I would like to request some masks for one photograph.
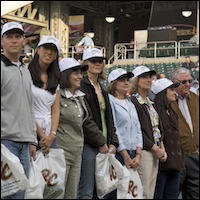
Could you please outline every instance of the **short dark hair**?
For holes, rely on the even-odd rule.
[[[70,88],[71,86],[71,84],[69,80],[70,76],[73,71],[76,71],[72,69],[67,69],[69,70],[66,70],[62,72],[61,71],[60,82],[60,87],[61,89]]]

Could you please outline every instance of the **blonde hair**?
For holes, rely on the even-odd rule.
[[[105,65],[103,62],[103,67],[102,72],[99,74],[98,79],[104,80],[102,81],[106,80],[105,74],[104,73]],[[81,63],[83,65],[88,65],[89,60],[86,60]],[[87,72],[87,70],[83,72],[83,77],[88,77]]]
[[[138,93],[138,88],[139,78],[137,77],[133,79],[131,79],[130,84],[130,95],[132,95]]]

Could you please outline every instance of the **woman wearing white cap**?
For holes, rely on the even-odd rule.
[[[65,153],[66,167],[65,188],[64,199],[76,199],[77,189],[80,177],[81,161],[84,142],[83,128],[82,127],[84,122],[88,116],[88,111],[84,100],[85,94],[79,90],[81,81],[83,77],[82,74],[83,71],[87,70],[88,66],[86,65],[80,65],[78,61],[73,58],[63,58],[59,63],[61,73],[60,82],[60,118],[58,127],[57,131],[56,142],[58,148],[62,148]]]
[[[156,74],[155,70],[151,70],[145,66],[137,66],[133,71],[134,77],[132,78],[131,85],[130,89],[131,99],[136,108],[140,122],[142,131],[143,139],[143,147],[141,161],[138,171],[142,182],[143,188],[143,195],[144,199],[153,199],[154,195],[155,188],[158,170],[158,166],[159,160],[165,162],[167,158],[167,154],[166,154],[163,142],[163,131],[160,126],[160,121],[159,116],[154,107],[152,102],[148,97],[152,85],[152,81],[151,76]]]
[[[59,91],[58,89],[60,74],[58,63],[58,57],[60,48],[58,39],[53,36],[44,36],[41,40],[38,45],[37,51],[34,56],[28,67],[32,77],[33,83],[32,90],[34,98],[34,104],[35,116],[37,124],[37,133],[39,141],[39,147],[37,147],[42,149],[43,153],[48,153],[51,147],[56,147],[55,140],[56,133],[59,120]]]
[[[141,153],[143,145],[143,142],[141,128],[136,109],[134,105],[128,97],[127,94],[129,91],[130,84],[129,83],[129,79],[135,75],[131,72],[128,72],[123,69],[119,68],[114,70],[109,74],[108,79],[109,84],[107,90],[109,93],[109,97],[112,109],[114,121],[115,122],[116,132],[118,136],[119,142],[119,146],[117,149],[116,158],[124,165],[128,168],[132,168],[136,170],[139,166],[141,157]],[[110,199],[117,199],[117,195],[116,190],[105,197],[107,197]]]
[[[174,83],[167,78],[163,78],[155,81],[152,86],[152,90],[155,95],[154,101],[156,109],[159,115],[162,125],[164,132],[164,137],[163,142],[168,156],[166,162],[159,162],[159,168],[154,198],[157,199],[177,199],[179,195],[180,174],[180,170],[184,169],[184,165],[181,144],[180,137],[178,127],[178,119],[177,115],[174,111],[171,106],[171,102],[176,101],[176,95],[175,88],[181,84],[179,83]]]
[[[102,51],[96,48],[89,48],[84,51],[83,56],[83,63],[88,65],[88,69],[86,75],[81,82],[81,90],[86,93],[86,98],[92,110],[93,118],[101,133],[97,133],[92,136],[88,137],[86,133],[85,144],[83,150],[81,174],[77,198],[80,199],[89,199],[96,198],[95,177],[95,170],[96,156],[99,152],[104,153],[108,153],[109,149],[111,153],[115,154],[116,150],[118,146],[118,139],[115,130],[113,119],[112,112],[107,92],[103,88],[100,83],[100,80],[103,78],[104,58]]]

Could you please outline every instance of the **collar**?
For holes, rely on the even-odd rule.
[[[7,67],[15,65],[16,67],[17,65],[12,63],[5,55],[1,54],[1,61],[4,62]],[[21,64],[22,66],[23,64],[20,60]]]
[[[76,90],[74,95],[72,95],[70,91],[66,89],[65,90],[65,94],[66,98],[72,98],[77,97],[81,97],[85,95],[85,93],[84,93],[78,89]]]
[[[176,94],[176,98],[181,100],[185,99],[189,99],[190,97],[190,93],[189,93],[184,97],[183,97],[177,93]]]
[[[147,101],[146,101],[141,97],[139,93],[137,93],[133,95],[133,97],[134,95],[140,104],[145,104],[149,105],[150,104],[154,104],[153,100],[152,102],[147,96]]]

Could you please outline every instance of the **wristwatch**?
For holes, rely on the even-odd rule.
[[[54,134],[54,135],[55,137],[57,133],[56,132],[56,131],[52,131],[50,132]]]

